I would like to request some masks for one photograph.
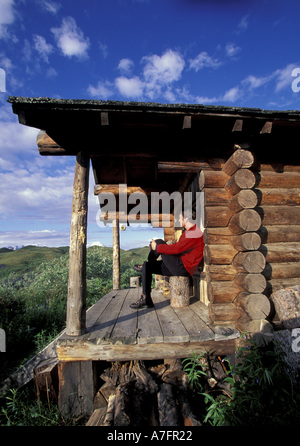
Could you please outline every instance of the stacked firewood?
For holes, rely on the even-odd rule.
[[[188,378],[182,367],[181,361],[170,361],[146,367],[143,361],[134,361],[122,363],[118,362],[114,363],[100,375],[104,383],[100,388],[94,399],[94,411],[86,425],[89,426],[195,426],[201,425],[194,415],[188,400]]]

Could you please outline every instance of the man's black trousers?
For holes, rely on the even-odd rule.
[[[155,251],[151,249],[148,256],[148,261],[144,262],[142,270],[142,280],[143,294],[148,297],[150,297],[151,290],[152,276],[154,274],[166,276],[188,276],[190,275],[184,266],[180,256],[178,255],[160,254]],[[166,243],[163,239],[159,239],[155,241],[158,244],[164,244]],[[160,255],[162,260],[157,260]]]

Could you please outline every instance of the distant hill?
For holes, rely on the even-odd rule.
[[[5,248],[1,248],[0,253],[0,279],[5,277],[13,272],[15,273],[22,274],[31,271],[41,264],[45,262],[49,262],[62,255],[68,252],[69,247],[64,247],[54,248],[33,246],[29,245],[17,250],[12,250]]]
[[[6,277],[11,273],[24,274],[33,270],[43,263],[51,262],[52,260],[68,253],[70,247],[59,247],[57,248],[33,246],[29,245],[17,250],[13,250],[6,248],[0,248],[0,280]],[[139,263],[146,259],[149,252],[149,247],[142,247],[129,250],[120,250],[120,260],[121,266],[126,264]],[[99,252],[100,257],[102,252],[104,256],[112,257],[112,248],[108,247],[97,247],[94,246],[87,249]]]

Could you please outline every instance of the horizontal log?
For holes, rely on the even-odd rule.
[[[204,243],[207,244],[229,244],[232,237],[232,234],[228,227],[224,227],[220,228],[219,227],[217,228],[205,228],[204,233]]]
[[[235,236],[232,236],[230,241],[233,247],[238,251],[253,251],[258,250],[261,245],[261,239],[259,235],[255,232],[249,232]]]
[[[204,226],[207,227],[226,227],[228,224],[233,213],[228,207],[224,206],[208,206],[205,208],[204,221]]]
[[[257,233],[261,238],[263,244],[271,243],[284,242],[300,242],[300,225],[291,225],[287,226],[277,225],[270,226],[261,226]]]
[[[254,161],[254,157],[252,153],[250,151],[242,149],[237,149],[233,154],[226,162],[223,167],[223,172],[230,176],[234,174],[238,169],[243,168],[249,168],[253,165]]]
[[[238,252],[231,246],[233,245],[206,245],[204,249],[204,260],[206,264],[222,265],[223,264],[230,265],[237,254]]]
[[[298,164],[293,164],[295,165],[281,163],[277,162],[279,163],[267,164],[260,164],[260,165],[258,170],[264,172],[276,173],[295,172],[300,172],[300,165]]]
[[[244,232],[255,232],[260,228],[261,224],[261,218],[259,214],[255,210],[251,209],[245,209],[232,216],[229,222],[228,227],[233,234],[240,234]]]
[[[222,171],[208,170],[203,170],[200,172],[199,179],[199,187],[201,191],[204,187],[207,188],[215,187],[220,188],[224,187],[229,178],[229,176],[223,172]]]
[[[234,212],[238,212],[241,210],[245,209],[254,208],[256,207],[258,203],[258,199],[257,195],[253,190],[249,189],[250,190],[246,189],[242,190],[232,197],[228,204],[229,209]]]
[[[295,225],[299,224],[300,218],[300,206],[265,206],[255,208],[261,217],[263,225]]]
[[[209,307],[209,317],[211,322],[215,324],[219,324],[232,322],[234,323],[241,315],[240,310],[232,303],[228,303],[224,304],[210,304]]]
[[[257,187],[260,188],[288,188],[286,189],[300,188],[300,176],[298,172],[279,172],[261,171],[260,173],[256,173],[257,179]]]
[[[62,148],[44,131],[40,131],[37,136],[37,144],[39,152],[42,155],[60,155],[67,154],[66,150]]]
[[[274,279],[268,280],[267,285],[266,292],[268,295],[272,293],[281,289],[288,288],[294,286],[299,285],[299,277],[297,278],[292,278]]]
[[[272,325],[267,320],[263,319],[252,320],[247,314],[246,314],[242,316],[236,321],[235,325],[240,331],[245,332],[251,334],[259,333],[263,334],[270,335],[273,331]]]
[[[276,279],[281,279],[300,278],[300,262],[284,262],[280,263],[267,263],[263,272],[262,273],[266,278],[267,280]]]
[[[270,301],[266,295],[262,294],[251,294],[246,292],[242,292],[238,294],[238,295],[234,303],[238,308],[242,308],[247,314],[250,318],[255,320],[260,319],[266,319],[270,315],[271,309],[271,305]]]
[[[233,260],[232,264],[236,268],[237,272],[260,273],[265,269],[266,259],[264,255],[259,251],[250,251],[246,252],[241,252],[237,254]]]
[[[232,281],[237,273],[235,268],[231,265],[224,264],[212,265],[214,264],[208,265],[206,263],[205,268],[205,272],[201,274],[201,278],[204,278],[203,274],[205,275],[205,279],[207,282],[212,281]]]
[[[265,257],[267,262],[271,263],[292,262],[300,262],[300,242],[293,242],[289,243],[277,243],[279,244],[273,243],[263,245],[258,249]]]
[[[204,202],[205,206],[211,206],[228,205],[228,203],[232,197],[230,193],[228,192],[223,188],[219,188],[215,187],[217,188],[205,188],[204,191]]]
[[[237,194],[240,190],[245,189],[252,189],[254,186],[256,182],[256,178],[253,172],[248,169],[239,169],[235,174],[230,177],[224,186],[226,191],[230,192],[233,195]]]
[[[159,161],[158,164],[158,168],[159,172],[164,173],[174,173],[187,172],[198,173],[201,169],[210,168],[210,164],[206,161],[196,162],[179,162],[181,161],[169,162]]]
[[[153,192],[158,192],[157,190],[149,188],[143,188],[136,186],[127,186],[123,188],[122,186],[121,189],[119,184],[98,184],[94,186],[94,195],[98,195],[101,193],[111,193],[117,196],[119,196],[121,191],[121,194],[126,193],[127,195],[131,195],[133,193],[140,193],[144,194],[148,196]]]
[[[284,205],[293,206],[300,205],[300,188],[289,189],[277,188],[261,188],[256,190],[258,198],[258,203],[260,206],[269,205],[273,205],[277,206],[280,205]]]
[[[234,282],[224,281],[214,281],[207,283],[207,292],[208,300],[213,303],[224,303],[233,302],[236,297],[240,291],[240,289]]]
[[[239,273],[235,276],[234,281],[235,285],[242,291],[246,291],[250,293],[256,294],[263,293],[265,290],[267,285],[265,277],[261,274]]]

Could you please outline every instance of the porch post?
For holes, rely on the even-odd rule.
[[[88,155],[78,151],[76,158],[75,174],[74,178],[72,210],[70,237],[69,266],[68,296],[67,305],[67,321],[66,334],[72,336],[78,336],[86,333],[86,254],[87,222],[88,200],[89,176],[89,165],[90,159]]]
[[[114,219],[113,226],[113,289],[115,290],[119,290],[120,288],[120,243],[119,222],[119,218],[117,217],[115,221]]]

